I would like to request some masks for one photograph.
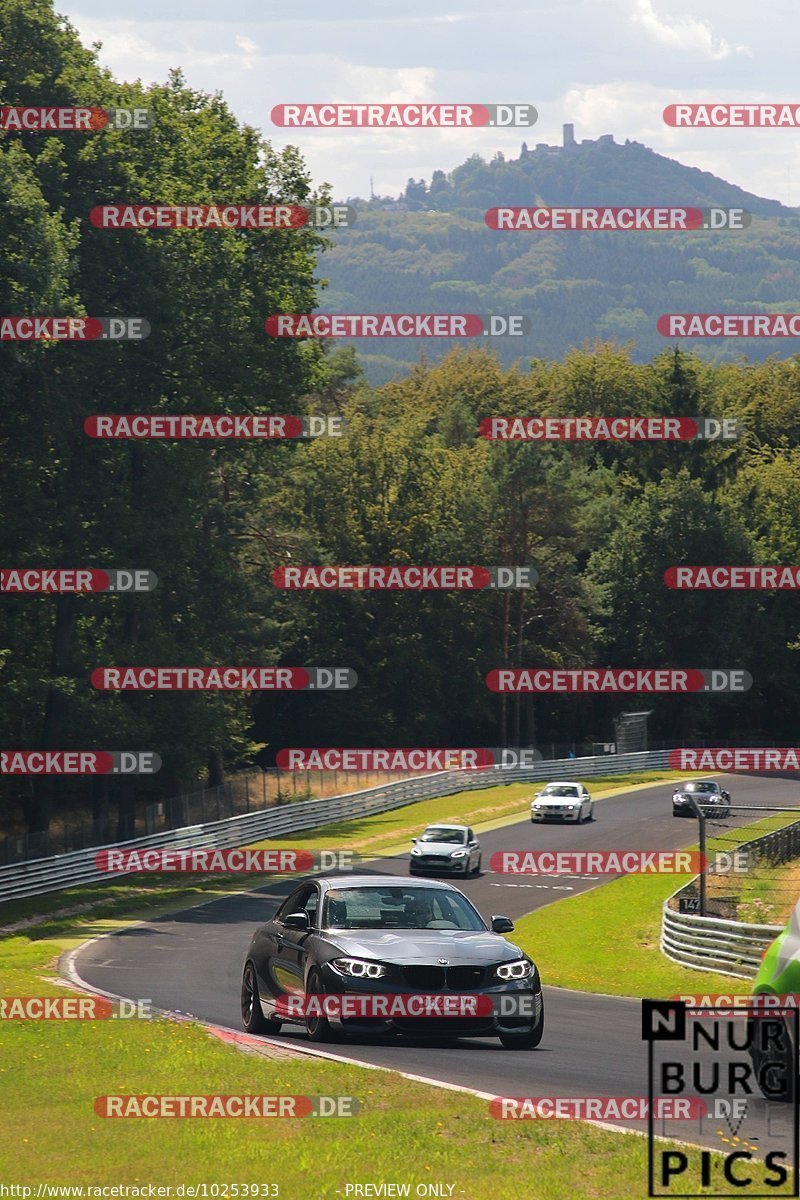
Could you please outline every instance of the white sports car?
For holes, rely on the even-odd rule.
[[[546,785],[542,791],[535,794],[530,807],[531,822],[535,822],[550,819],[580,823],[593,819],[594,803],[587,789],[581,783],[571,782],[554,782]]]

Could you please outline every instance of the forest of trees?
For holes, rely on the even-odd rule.
[[[507,366],[526,357],[562,358],[569,348],[597,338],[630,343],[635,359],[647,362],[665,347],[655,325],[662,312],[797,311],[800,307],[800,220],[797,210],[753,195],[721,179],[657,154],[638,143],[597,142],[567,151],[556,147],[522,153],[519,159],[471,157],[450,173],[435,171],[430,181],[411,179],[399,202],[384,198],[354,203],[359,213],[354,228],[340,231],[322,265],[330,285],[322,303],[332,311],[521,313],[529,318],[530,331],[524,338],[499,338],[496,351]],[[575,205],[632,205],[743,207],[754,219],[744,230],[669,232],[500,232],[486,227],[485,212],[494,206]],[[442,353],[443,341],[390,341],[381,347],[366,339],[355,342],[370,381],[381,384],[416,360],[421,350],[432,356]],[[684,345],[710,361],[734,360],[743,350],[751,358],[767,358],[775,348],[769,340],[696,339]]]
[[[379,388],[367,383],[353,349],[265,337],[265,315],[314,309],[330,253],[316,231],[105,232],[92,228],[87,213],[99,203],[322,200],[296,151],[277,153],[233,117],[221,98],[192,91],[178,73],[153,89],[114,81],[45,0],[0,0],[3,104],[140,104],[156,110],[152,131],[85,135],[0,135],[0,314],[143,315],[153,332],[141,343],[3,343],[0,353],[2,565],[148,568],[160,577],[155,593],[137,596],[3,596],[0,600],[0,729],[7,748],[150,749],[164,759],[156,787],[167,797],[258,758],[267,764],[282,746],[495,745],[612,738],[612,719],[631,702],[621,697],[498,698],[483,683],[488,670],[503,665],[743,667],[756,681],[748,696],[648,697],[653,735],[679,743],[793,742],[800,712],[795,676],[800,622],[793,593],[679,593],[665,588],[661,574],[672,563],[800,563],[800,380],[797,360],[712,363],[670,347],[643,363],[610,339],[514,369],[483,348],[464,346]],[[273,568],[291,563],[518,564],[536,562],[542,581],[528,593],[282,593],[270,583]],[[476,436],[479,420],[493,414],[730,416],[743,421],[747,433],[734,444],[493,444]],[[95,666],[118,665],[345,665],[358,671],[359,687],[341,694],[98,693],[87,682]],[[342,413],[346,436],[303,442],[102,442],[82,433],[86,416],[106,412]],[[22,815],[29,830],[45,829],[60,805],[82,786],[95,814],[131,811],[140,800],[135,782],[80,783],[50,778],[1,780],[0,828]],[[394,275],[375,281],[372,307],[391,312]]]

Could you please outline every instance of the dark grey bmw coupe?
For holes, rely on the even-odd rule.
[[[513,922],[506,916],[493,916],[489,926],[461,891],[447,882],[375,875],[341,875],[303,880],[280,907],[274,918],[256,930],[248,950],[243,971],[241,1006],[243,1025],[251,1033],[278,1034],[284,1022],[304,1025],[310,1041],[325,1041],[342,1034],[400,1034],[437,1037],[498,1037],[506,1049],[532,1049],[540,1043],[545,1023],[540,977],[533,961],[503,935],[513,930]]]

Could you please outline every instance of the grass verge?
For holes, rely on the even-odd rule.
[[[109,918],[120,915],[142,918],[187,907],[196,900],[264,885],[276,876],[247,875],[161,876],[142,874],[65,890],[57,893],[0,904],[0,940],[17,932],[36,932],[38,936],[54,936],[69,927],[77,917]],[[309,849],[349,849],[370,857],[407,850],[410,838],[426,825],[435,821],[463,822],[484,830],[524,819],[527,814],[526,802],[537,785],[530,782],[457,793],[448,797],[417,802],[383,813],[340,822],[255,843],[264,848],[287,846]],[[612,775],[587,782],[596,795],[611,795],[638,786],[689,776],[654,771],[628,775]]]
[[[407,1080],[395,1074],[305,1057],[264,1058],[224,1045],[195,1024],[158,1019],[150,1021],[0,1021],[0,1087],[3,1128],[0,1164],[5,1182],[98,1185],[277,1183],[281,1200],[317,1200],[344,1195],[347,1183],[403,1182],[414,1196],[417,1184],[453,1185],[452,1196],[472,1200],[497,1200],[526,1194],[533,1179],[537,1200],[569,1200],[578,1193],[594,1200],[621,1200],[647,1192],[647,1145],[644,1139],[569,1121],[498,1121],[489,1116],[485,1100]],[[95,1115],[94,1100],[101,1095],[349,1095],[361,1101],[360,1115],[349,1119],[108,1119]],[[71,943],[69,939],[47,942],[18,937],[0,944],[0,969],[5,996],[62,995],[65,989],[47,977],[55,957]],[[87,932],[75,926],[71,939],[82,940]],[[687,1190],[704,1194],[696,1180]],[[532,1076],[537,1054],[530,1054]]]
[[[691,879],[691,875],[643,875],[627,875],[590,891],[558,901],[523,918],[516,923],[515,938],[536,961],[546,983],[572,989],[637,997],[664,998],[680,993],[730,992],[733,985],[741,992],[747,990],[748,984],[731,976],[682,967],[664,956],[659,950],[662,905],[669,896]],[[710,859],[715,850],[727,850],[795,819],[797,814],[780,814],[707,840],[707,851]]]

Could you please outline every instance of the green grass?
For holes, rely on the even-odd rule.
[[[748,983],[728,975],[689,969],[673,962],[659,951],[662,903],[693,877],[689,875],[640,875],[624,876],[595,889],[551,904],[517,921],[515,938],[536,961],[546,983],[573,989],[637,997],[664,998],[681,993],[730,992],[734,985],[738,991],[748,991]],[[780,814],[708,839],[707,852],[710,859],[715,850],[728,850],[765,832],[796,819],[796,814]]]
[[[262,886],[275,876],[248,875],[162,876],[143,874],[122,877],[117,881],[81,886],[53,894],[0,904],[0,939],[17,931],[2,932],[20,921],[34,922],[37,936],[54,936],[69,928],[76,918],[104,919],[119,916],[143,918],[189,906],[194,902],[220,894]],[[448,820],[470,824],[484,830],[515,822],[527,816],[527,801],[538,784],[524,783],[463,792],[448,797],[416,802],[388,812],[324,826],[253,844],[266,848],[349,849],[372,857],[408,849],[409,839],[428,823]],[[612,794],[650,783],[686,776],[672,773],[645,772],[633,775],[610,776],[587,781],[594,794]]]
[[[283,838],[259,842],[259,846],[278,846],[286,843],[309,849],[352,849],[371,855],[389,854],[399,849],[407,851],[412,837],[428,824],[439,822],[463,823],[485,830],[515,823],[529,816],[529,802],[534,792],[543,785],[544,781],[519,783],[457,793],[451,796],[416,802],[385,813],[343,821],[303,832],[287,834]],[[626,775],[613,775],[583,780],[594,796],[606,796],[625,792],[637,787],[688,777],[688,774],[652,771]]]
[[[284,1200],[316,1200],[343,1195],[346,1182],[454,1183],[453,1196],[476,1200],[535,1195],[538,1200],[569,1200],[578,1195],[596,1200],[621,1200],[647,1193],[646,1140],[568,1121],[499,1121],[489,1116],[485,1100],[409,1081],[395,1074],[305,1057],[264,1058],[221,1043],[196,1024],[163,1020],[0,1022],[0,1113],[4,1125],[0,1161],[3,1181],[28,1183],[160,1185],[276,1181]],[[96,1115],[92,1104],[98,1095],[344,1094],[359,1099],[362,1111],[354,1118],[287,1120],[104,1119]],[[65,989],[44,979],[66,942],[35,942],[19,937],[0,944],[3,995],[65,995]],[[72,937],[81,941],[87,930],[75,926]],[[530,1054],[533,1095],[536,1053]]]
[[[346,1183],[412,1183],[454,1183],[454,1198],[504,1200],[535,1193],[537,1200],[620,1200],[647,1194],[647,1148],[645,1140],[569,1121],[497,1121],[489,1116],[485,1100],[405,1080],[402,1076],[306,1057],[264,1058],[221,1043],[195,1023],[158,1021],[0,1022],[0,1113],[3,1123],[0,1163],[3,1178],[18,1182],[160,1184],[276,1181],[285,1200],[320,1200],[343,1195]],[[15,913],[40,920],[34,929],[0,942],[0,972],[3,996],[69,994],[53,977],[58,954],[92,936],[128,923],[117,918],[185,907],[189,900],[253,885],[258,879],[206,877],[188,886],[172,879],[137,878],[19,903]],[[356,1118],[304,1121],[102,1119],[92,1106],[97,1096],[160,1094],[266,1094],[355,1095],[362,1110]],[[487,829],[519,820],[532,784],[465,793],[270,842],[388,854],[428,821],[453,819]],[[681,882],[673,877],[630,877],[573,900],[562,901],[520,922],[517,928],[541,962],[546,982],[566,982],[565,948],[576,946],[574,918],[559,939],[554,933],[572,904],[606,902],[634,883],[673,889]],[[623,935],[646,919],[630,912],[630,904],[659,908],[657,895],[636,890],[620,910]],[[593,791],[607,794],[655,781],[653,775],[592,780]],[[576,914],[585,941],[597,943],[590,909]],[[605,989],[628,994],[633,975]],[[673,977],[664,976],[662,995],[678,990]],[[685,1189],[702,1196],[695,1170]],[[532,1052],[530,1094],[535,1094],[536,1052]],[[72,906],[86,908],[80,917],[65,915]],[[613,966],[610,946],[602,967]],[[571,986],[589,986],[582,975]]]

